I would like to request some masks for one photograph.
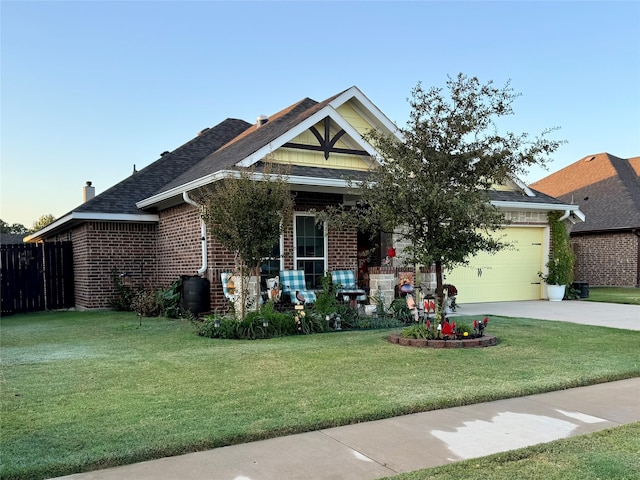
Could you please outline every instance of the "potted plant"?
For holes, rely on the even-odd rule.
[[[566,286],[573,282],[573,273],[575,257],[570,245],[569,234],[564,223],[560,219],[560,214],[557,212],[550,212],[549,217],[553,246],[551,258],[546,265],[548,273],[538,272],[538,276],[547,284],[547,294],[549,301],[560,301],[565,297]]]

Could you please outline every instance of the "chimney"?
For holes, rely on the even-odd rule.
[[[95,197],[95,187],[92,186],[92,182],[91,181],[87,181],[85,186],[83,188],[83,203],[85,203]]]

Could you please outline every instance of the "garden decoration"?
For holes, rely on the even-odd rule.
[[[485,335],[484,331],[488,323],[488,317],[473,321],[473,329],[463,323],[457,324],[445,316],[443,320],[434,326],[429,318],[425,322],[408,326],[401,332],[389,335],[388,340],[392,343],[396,343],[405,346],[436,348],[469,348],[493,346],[497,344],[497,338],[492,335]]]
[[[474,334],[479,337],[483,336],[483,332],[486,327],[488,323],[488,317],[485,317],[482,321],[478,322],[478,320],[474,320],[473,324],[474,330]]]
[[[266,280],[268,294],[268,299],[277,302],[280,300],[281,292],[279,285],[279,277],[277,276]]]
[[[419,312],[414,299],[412,293],[407,293],[406,295],[406,299],[407,307],[413,316],[416,322],[419,322],[420,317]]]

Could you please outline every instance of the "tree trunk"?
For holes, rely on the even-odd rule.
[[[443,283],[442,266],[442,262],[439,260],[435,262],[436,272],[436,290],[437,306],[437,311],[444,307],[444,300]],[[440,320],[444,320],[442,317]]]

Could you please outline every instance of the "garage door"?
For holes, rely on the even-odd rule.
[[[538,227],[509,227],[496,234],[501,236],[506,234],[506,239],[514,245],[493,255],[485,253],[480,253],[472,258],[469,265],[456,268],[446,275],[445,283],[452,283],[458,290],[457,303],[466,303],[525,300],[537,300],[541,298],[541,286],[538,272],[542,270],[544,265],[543,256],[544,228]]]

